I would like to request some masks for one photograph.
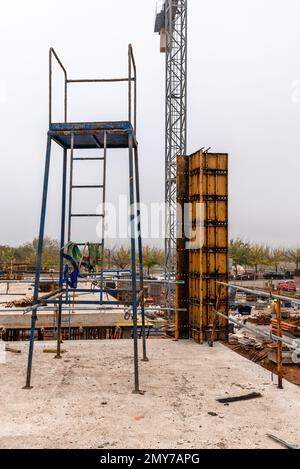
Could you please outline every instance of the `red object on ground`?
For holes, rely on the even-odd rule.
[[[286,281],[280,282],[277,286],[278,289],[282,291],[295,291],[297,290],[295,281],[288,280]]]

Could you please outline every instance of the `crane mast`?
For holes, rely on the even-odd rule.
[[[155,31],[160,34],[160,51],[166,54],[166,87],[165,120],[166,124],[165,137],[165,202],[166,206],[165,225],[165,302],[167,310],[167,316],[171,316],[174,306],[174,287],[171,282],[175,279],[176,261],[176,182],[177,156],[186,154],[187,132],[186,118],[187,114],[187,0],[164,0],[157,3]]]

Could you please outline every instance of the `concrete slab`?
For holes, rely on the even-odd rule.
[[[22,299],[28,296],[28,297],[33,296],[33,291],[34,287],[33,283],[27,282],[29,283],[21,283],[21,282],[9,284],[9,288],[8,290],[10,294],[7,294],[7,283],[0,282],[0,301],[1,309],[4,308],[6,303]]]
[[[49,347],[51,343],[37,343],[33,363],[33,387],[31,391],[20,389],[24,386],[28,343],[17,342],[16,346],[23,349],[21,354],[7,353],[7,363],[0,365],[1,378],[0,395],[0,448],[7,448],[173,448],[279,448],[278,444],[267,438],[266,433],[272,433],[292,444],[300,445],[299,423],[300,415],[300,388],[285,381],[283,390],[278,390],[269,372],[219,344],[212,349],[205,345],[201,346],[191,341],[176,342],[167,340],[148,340],[150,362],[146,363],[140,362],[141,388],[147,392],[143,396],[132,394],[133,382],[132,341],[98,341],[66,342],[62,346],[67,351],[59,361],[42,352],[43,347]],[[264,397],[246,402],[237,402],[226,406],[217,402],[217,398],[247,394],[254,391],[260,392]]]
[[[128,320],[124,319],[125,310],[123,308],[117,309],[104,311],[96,311],[72,312],[70,315],[70,327],[108,327],[115,326],[120,323],[129,325],[132,324],[132,320]],[[9,309],[7,313],[0,312],[0,329],[4,327],[5,328],[17,329],[22,328],[30,328],[31,320],[31,314],[24,315],[22,312],[9,312]],[[53,319],[54,315],[53,312],[42,312],[38,312],[38,319],[37,328],[53,327]],[[62,315],[62,324],[64,325],[69,324],[69,314],[64,312]]]

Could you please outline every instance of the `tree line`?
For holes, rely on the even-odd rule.
[[[277,271],[281,265],[293,265],[295,269],[300,269],[300,248],[289,248],[271,247],[267,245],[249,242],[240,238],[230,239],[229,250],[229,257],[232,259],[235,270],[238,265],[246,267],[252,267],[257,273],[260,269],[269,267]],[[8,271],[11,269],[14,271],[35,271],[35,263],[38,239],[34,239],[32,243],[27,243],[17,247],[12,247],[4,245],[0,246],[0,270]],[[125,269],[129,267],[131,262],[131,253],[129,248],[125,246],[122,246],[111,249],[106,249],[105,254],[104,263],[106,268],[110,268]],[[58,269],[59,263],[59,241],[45,237],[42,261],[42,269],[46,271],[50,269]],[[143,249],[143,265],[149,276],[153,267],[163,267],[164,263],[164,250],[146,245]]]
[[[254,268],[256,273],[261,269],[268,267],[274,269],[277,273],[281,265],[293,265],[294,269],[299,269],[300,263],[300,248],[271,247],[265,244],[253,243],[252,243],[239,238],[230,240],[229,251],[229,257],[232,259],[234,267],[236,270],[238,265],[245,267],[250,267]]]
[[[0,271],[10,272],[9,271],[17,272],[16,271],[35,272],[35,264],[38,240],[34,239],[32,243],[27,243],[17,247],[13,247],[5,245],[0,245]],[[104,262],[105,268],[113,268],[122,270],[128,268],[131,263],[131,253],[130,249],[124,246],[120,246],[112,249],[105,249],[105,253]],[[59,256],[60,246],[58,241],[49,238],[45,238],[44,243],[42,261],[42,270],[47,271],[50,269],[58,270],[59,266]],[[143,265],[149,276],[153,267],[162,267],[164,263],[164,253],[162,249],[146,246],[143,249]]]

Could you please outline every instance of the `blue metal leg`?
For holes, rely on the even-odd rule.
[[[37,251],[36,270],[35,280],[34,295],[34,305],[38,305],[38,298],[40,279],[41,266],[41,262],[43,247],[44,235],[45,221],[47,201],[48,185],[49,175],[50,161],[51,147],[51,139],[48,135],[45,168],[44,175],[43,192],[40,225],[38,247]],[[32,310],[31,324],[30,343],[29,348],[28,361],[26,383],[23,389],[31,389],[31,378],[32,364],[34,345],[34,341],[35,331],[37,316],[37,308]]]
[[[141,303],[142,330],[143,353],[143,357],[142,361],[149,361],[147,357],[146,346],[145,321],[144,296],[144,282],[143,269],[143,265],[142,256],[143,258],[142,249],[142,244],[141,221],[140,198],[139,175],[138,152],[138,148],[135,148],[135,182],[136,188],[137,210],[137,220],[138,242],[139,268],[140,291],[143,291]]]
[[[130,223],[131,245],[131,261],[132,283],[132,297],[133,319],[133,328],[134,350],[134,374],[135,384],[134,393],[140,393],[139,386],[138,352],[138,341],[137,318],[137,298],[136,277],[136,273],[135,232],[135,221],[134,198],[134,179],[133,156],[133,139],[131,135],[129,138],[129,181],[130,203]]]
[[[60,291],[63,286],[63,259],[62,252],[64,248],[65,243],[66,211],[66,199],[67,177],[67,151],[68,150],[64,149],[63,160],[63,168],[62,191],[62,197],[61,220],[61,228],[60,251],[60,264],[59,285]],[[61,357],[61,333],[62,311],[62,294],[59,298],[58,324],[57,333],[57,353],[55,358],[60,359]]]

